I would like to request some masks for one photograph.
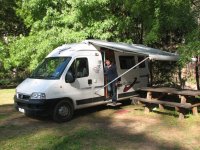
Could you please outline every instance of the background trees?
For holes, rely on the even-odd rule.
[[[175,52],[180,44],[184,45],[179,49],[183,56],[187,53],[192,53],[194,56],[198,48],[191,52],[190,47],[198,44],[199,39],[198,37],[197,30],[199,32],[197,19],[199,14],[199,2],[196,0],[127,0],[122,1],[120,0],[45,0],[12,0],[8,2],[5,0],[1,0],[2,8],[0,13],[6,16],[11,16],[12,20],[6,19],[7,17],[2,18],[0,29],[4,29],[2,33],[6,33],[7,43],[5,45],[5,38],[1,44],[1,52],[0,56],[2,64],[3,71],[7,72],[11,71],[15,68],[19,72],[28,72],[35,68],[44,57],[57,46],[65,43],[78,42],[84,39],[88,39],[93,38],[119,42],[136,43],[143,44]],[[188,59],[183,57],[182,62]],[[195,37],[190,33],[197,34]]]

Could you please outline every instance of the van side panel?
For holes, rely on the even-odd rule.
[[[133,95],[135,91],[136,90],[141,87],[146,86],[147,86],[148,82],[148,66],[146,61],[145,63],[145,67],[141,68],[138,66],[135,68],[131,70],[126,74],[121,77],[121,80],[119,84],[118,85],[118,99],[123,97],[127,97]],[[118,75],[120,75],[138,63],[138,56],[133,54],[125,53],[115,52],[115,58],[117,69]]]

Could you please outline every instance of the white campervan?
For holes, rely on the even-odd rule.
[[[14,98],[15,102],[15,107],[21,112],[28,114],[43,115],[47,114],[52,116],[55,121],[61,122],[66,121],[72,118],[74,110],[97,105],[106,104],[112,101],[107,98],[107,85],[104,74],[104,60],[109,57],[116,64],[119,77],[115,79],[120,81],[118,85],[117,92],[118,101],[129,98],[134,95],[135,91],[141,87],[147,86],[149,81],[149,76],[148,63],[147,59],[166,60],[176,60],[178,56],[173,54],[140,45],[131,45],[123,43],[116,43],[97,40],[86,40],[81,43],[71,44],[66,44],[59,47],[52,51],[37,68],[33,71],[32,75],[22,82],[16,89],[16,94]]]

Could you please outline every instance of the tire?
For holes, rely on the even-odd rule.
[[[68,121],[72,119],[74,113],[74,109],[73,104],[69,101],[65,100],[61,100],[63,101],[58,102],[54,108],[53,113],[53,120],[59,123]]]

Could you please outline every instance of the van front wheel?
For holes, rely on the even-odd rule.
[[[57,122],[64,122],[68,121],[73,117],[74,111],[73,104],[69,101],[63,100],[59,102],[58,102],[54,109],[53,114],[53,120]]]

